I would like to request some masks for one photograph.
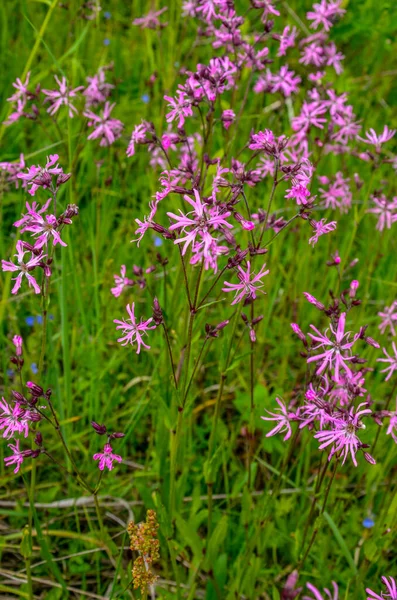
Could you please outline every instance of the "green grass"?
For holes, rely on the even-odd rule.
[[[388,181],[387,196],[396,195],[395,173],[388,164],[372,174],[370,165],[351,157],[327,157],[321,161],[321,173],[358,172],[365,185],[354,193],[354,207],[348,215],[339,216],[336,233],[323,237],[313,251],[307,242],[309,227],[303,222],[275,240],[267,257],[266,295],[257,302],[256,312],[263,315],[255,348],[254,427],[252,473],[249,487],[246,428],[250,426],[250,346],[247,331],[238,317],[234,339],[231,325],[206,346],[203,363],[190,389],[182,419],[182,437],[177,447],[174,440],[178,406],[165,341],[160,328],[150,334],[151,351],[139,354],[118,344],[113,318],[125,318],[125,304],[135,301],[138,315],[150,316],[153,295],[157,294],[164,312],[176,363],[186,346],[189,316],[177,248],[165,243],[156,249],[149,236],[138,249],[134,243],[135,218],[146,214],[148,201],[158,188],[158,175],[149,165],[147,150],[142,146],[131,160],[124,155],[129,133],[142,117],[164,128],[164,93],[173,94],[179,81],[177,61],[192,68],[212,56],[209,46],[193,46],[194,27],[181,17],[180,1],[172,2],[164,18],[170,25],[160,33],[131,27],[132,19],[150,10],[152,3],[108,1],[95,21],[81,19],[78,2],[8,0],[0,5],[0,57],[1,121],[8,115],[12,81],[31,69],[33,83],[51,89],[54,74],[65,74],[72,86],[80,85],[102,65],[113,63],[110,79],[115,85],[116,116],[127,125],[121,142],[102,150],[96,142],[87,142],[81,118],[69,122],[62,111],[56,126],[43,115],[46,131],[36,122],[25,121],[0,130],[2,160],[16,160],[23,151],[27,164],[44,163],[45,156],[56,151],[65,170],[72,170],[73,178],[60,190],[59,207],[76,202],[81,214],[63,234],[68,247],[56,252],[50,298],[45,367],[40,385],[51,387],[63,434],[90,486],[95,486],[99,475],[92,457],[103,441],[89,428],[92,419],[127,435],[113,445],[127,462],[103,476],[99,496],[106,531],[100,529],[94,504],[81,502],[86,494],[73,478],[43,457],[37,460],[36,482],[31,511],[25,485],[30,486],[32,463],[26,460],[20,477],[4,467],[5,442],[0,451],[2,558],[0,589],[5,598],[141,598],[131,587],[131,559],[125,527],[129,520],[143,521],[147,509],[155,507],[160,521],[160,552],[158,598],[278,599],[287,576],[297,563],[321,457],[314,439],[304,431],[292,448],[278,437],[266,438],[267,426],[260,418],[278,395],[287,401],[304,385],[305,363],[289,325],[294,320],[306,331],[310,323],[325,328],[323,316],[302,298],[306,290],[325,303],[329,290],[338,291],[338,274],[324,264],[337,248],[346,267],[357,256],[359,263],[343,276],[342,288],[357,278],[362,305],[349,315],[348,330],[368,323],[369,333],[389,349],[391,340],[378,334],[378,311],[397,299],[396,231],[375,232],[375,216],[364,214],[368,195]],[[379,591],[381,575],[396,575],[396,447],[382,431],[376,450],[377,466],[360,461],[357,470],[349,463],[338,469],[316,540],[300,572],[300,586],[309,581],[322,588],[335,580],[340,586],[340,598],[363,600],[366,586]],[[344,74],[333,79],[338,93],[346,91],[365,127],[397,126],[395,65],[397,12],[394,3],[356,0],[344,3],[348,11],[333,33],[334,41],[346,57]],[[25,290],[15,298],[10,295],[10,278],[3,273],[0,282],[1,389],[6,398],[14,385],[8,373],[13,334],[23,335],[26,378],[36,380],[30,365],[39,362],[42,327],[26,325],[25,317],[41,314],[40,300]],[[287,107],[267,111],[260,96],[250,96],[232,153],[244,144],[251,129],[271,128],[278,134],[291,132]],[[156,261],[156,251],[169,258],[165,281],[160,267],[148,277],[148,288],[113,298],[109,292],[121,264],[148,267]],[[10,189],[0,193],[0,255],[8,260],[17,242],[12,224],[24,208],[25,191]],[[233,308],[228,302],[209,305],[197,313],[192,330],[191,367],[200,352],[205,324],[233,318]],[[376,369],[368,377],[368,389],[380,408],[394,387]],[[271,185],[262,184],[248,192],[251,208],[266,207]],[[210,461],[207,454],[222,371],[226,374]],[[58,438],[43,424],[44,443],[54,456],[63,456]],[[293,214],[278,191],[273,207],[287,217]],[[302,17],[311,3],[296,0],[288,5]],[[215,134],[212,156],[223,155],[222,135]],[[363,442],[371,443],[378,428],[373,422],[362,435]],[[363,353],[373,368],[380,352],[370,347]],[[374,514],[375,527],[365,530],[362,520]],[[27,584],[26,564],[30,565],[33,593]],[[153,87],[146,85],[153,71],[158,75]],[[31,513],[32,538],[25,532]],[[199,270],[193,270],[191,290]],[[288,467],[282,463],[290,451]]]

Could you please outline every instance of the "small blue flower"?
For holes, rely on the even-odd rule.
[[[15,373],[14,370],[10,369],[7,369],[7,373],[8,377],[13,378]]]
[[[154,239],[154,243],[155,247],[159,247],[162,246],[163,242],[163,241],[160,237],[156,236]]]
[[[144,94],[141,96],[141,100],[146,104],[149,103],[150,99],[150,96],[148,94]]]
[[[109,46],[111,42],[111,40],[107,38],[105,38],[103,42],[105,46]]]
[[[363,527],[368,528],[368,529],[374,527],[375,523],[373,519],[369,517],[368,517],[364,519],[362,523]]]
[[[103,14],[105,19],[110,19],[111,17],[111,13],[109,11],[105,11]]]
[[[25,318],[25,321],[28,326],[33,326],[35,321],[35,317],[33,316],[29,316]]]
[[[36,363],[32,363],[31,366],[31,370],[33,374],[37,374],[38,372],[38,368]]]
[[[38,324],[42,324],[42,320],[43,320],[41,315],[37,315],[36,317],[36,321]]]
[[[49,315],[49,320],[53,321],[54,319],[54,315],[52,314]]]

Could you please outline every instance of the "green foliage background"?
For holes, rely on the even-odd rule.
[[[0,449],[2,556],[0,592],[6,597],[28,597],[22,557],[31,555],[37,598],[139,598],[129,589],[131,556],[122,524],[133,516],[140,521],[149,507],[159,510],[162,561],[159,570],[163,580],[176,580],[171,557],[177,556],[177,572],[188,598],[237,598],[279,598],[279,591],[296,560],[310,506],[310,490],[319,460],[318,445],[303,434],[276,503],[271,504],[268,487],[286,455],[286,445],[278,438],[265,438],[267,425],[258,417],[273,406],[276,395],[290,400],[293,390],[303,384],[305,362],[299,355],[300,347],[288,324],[325,326],[321,314],[303,300],[303,290],[326,302],[329,289],[338,290],[338,275],[324,264],[337,248],[345,266],[356,257],[360,260],[340,284],[347,287],[351,278],[359,279],[362,304],[347,329],[369,324],[371,334],[389,348],[390,340],[377,334],[377,311],[397,299],[396,231],[375,232],[375,218],[365,213],[370,193],[388,181],[387,195],[396,195],[395,173],[389,165],[373,173],[370,166],[353,158],[328,156],[321,162],[321,173],[358,172],[364,182],[350,214],[338,217],[338,231],[322,239],[313,251],[307,244],[308,230],[302,223],[272,245],[268,258],[267,295],[259,302],[264,318],[258,330],[255,365],[256,424],[253,471],[257,494],[247,493],[246,442],[243,433],[248,421],[249,397],[248,341],[242,323],[238,325],[242,340],[229,369],[218,436],[219,448],[214,460],[214,527],[210,540],[204,539],[208,507],[205,481],[206,451],[219,376],[217,362],[227,351],[228,330],[213,342],[191,397],[179,459],[176,519],[171,523],[167,511],[170,482],[169,457],[170,431],[174,425],[171,381],[165,345],[159,330],[150,335],[151,351],[138,355],[117,344],[113,318],[123,318],[126,303],[135,300],[139,314],[149,316],[154,290],[164,307],[176,357],[185,343],[187,312],[177,264],[177,252],[171,245],[154,248],[150,235],[139,248],[131,244],[136,217],[141,217],[159,184],[143,147],[132,160],[124,156],[129,132],[143,118],[154,122],[159,131],[165,125],[163,94],[175,92],[179,64],[205,62],[212,49],[194,44],[194,26],[181,16],[180,1],[172,0],[165,17],[170,25],[160,33],[131,27],[131,20],[153,8],[150,2],[103,1],[101,14],[93,22],[81,19],[80,2],[6,0],[0,4],[0,119],[7,117],[11,82],[31,69],[33,83],[52,88],[53,74],[66,75],[72,86],[80,85],[101,66],[113,62],[115,113],[127,126],[122,142],[103,150],[80,134],[81,120],[59,117],[58,127],[43,131],[35,121],[1,128],[1,160],[16,160],[22,151],[28,164],[44,162],[46,155],[56,151],[65,170],[72,170],[73,178],[62,190],[59,204],[77,203],[81,215],[65,233],[68,248],[58,254],[52,287],[45,386],[51,386],[64,434],[82,469],[95,483],[98,471],[91,458],[102,442],[88,426],[92,418],[126,434],[114,447],[127,461],[103,479],[101,495],[108,497],[107,534],[99,534],[92,506],[54,506],[54,502],[83,495],[76,482],[43,460],[38,469],[32,551],[25,528],[28,512],[24,484],[29,478],[29,465],[18,478],[3,463],[5,444]],[[396,446],[381,434],[374,468],[362,461],[356,470],[350,463],[340,470],[314,547],[300,574],[300,584],[309,581],[322,588],[337,580],[343,598],[363,599],[365,586],[380,589],[380,575],[396,575]],[[332,38],[346,57],[344,74],[334,77],[338,93],[346,91],[365,127],[397,126],[396,3],[379,0],[345,1],[346,15],[335,28]],[[12,385],[8,372],[12,335],[17,332],[24,336],[26,369],[38,360],[41,337],[40,325],[27,326],[26,317],[41,314],[38,300],[28,291],[11,298],[9,277],[0,277],[1,386],[7,396]],[[151,266],[157,251],[170,257],[168,284],[153,276],[147,289],[113,299],[109,292],[121,264]],[[291,132],[287,109],[272,111],[273,98],[252,95],[240,124],[240,139],[247,139],[251,129],[271,128],[278,134]],[[23,209],[27,193],[18,189],[1,193],[0,255],[8,260],[16,243],[13,222]],[[193,356],[197,356],[205,322],[215,322],[232,315],[229,303],[202,310],[194,331]],[[368,378],[371,395],[381,407],[394,382],[385,383],[377,368]],[[280,2],[280,8],[291,24],[309,8],[309,2]],[[270,189],[264,184],[252,190],[249,201],[253,207],[264,206]],[[175,598],[175,588],[163,582],[157,589],[158,598]],[[45,443],[56,453],[61,451],[59,442],[49,433]],[[375,423],[364,432],[363,441],[370,444],[376,433]],[[366,349],[369,365],[375,367],[379,351]],[[372,515],[376,525],[367,531],[361,521]],[[153,89],[146,84],[152,72],[159,74]],[[215,152],[222,155],[222,138],[215,138]],[[7,576],[11,571],[21,580],[20,588]],[[280,192],[274,208],[285,207]],[[262,520],[270,505],[271,519]]]

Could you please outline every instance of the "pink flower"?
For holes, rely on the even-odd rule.
[[[361,416],[373,412],[368,408],[361,408],[367,406],[367,403],[361,403],[357,408],[356,413],[353,406],[348,412],[342,412],[339,418],[333,418],[331,425],[332,429],[319,431],[314,436],[320,443],[319,449],[321,450],[333,444],[328,459],[330,461],[335,454],[343,458],[342,463],[343,465],[350,453],[353,463],[357,468],[356,452],[363,446],[356,434],[356,431],[365,427],[361,421]],[[374,459],[369,455],[370,460],[366,459],[372,464],[375,464]]]
[[[387,593],[382,591],[380,595],[372,591],[371,589],[367,588],[366,591],[369,595],[366,600],[384,600],[388,599],[393,600],[397,600],[397,587],[396,580],[392,577],[382,576],[382,581],[387,589]]]
[[[21,219],[17,221],[12,224],[16,227],[23,227],[21,232],[25,231],[24,227],[28,224],[34,220],[35,214],[41,214],[47,210],[49,206],[52,201],[51,197],[40,209],[40,205],[35,201],[33,201],[31,206],[27,201],[25,205],[28,213],[22,215]]]
[[[14,455],[4,458],[4,461],[7,467],[13,464],[17,465],[16,466],[13,473],[17,474],[19,472],[21,464],[22,464],[26,455],[25,451],[20,451],[20,441],[16,439],[15,444],[8,444],[8,446],[12,451]]]
[[[150,346],[146,345],[143,340],[143,334],[147,335],[147,331],[156,328],[156,325],[148,326],[153,321],[152,317],[145,321],[144,322],[142,317],[139,323],[136,322],[136,318],[134,313],[135,303],[130,304],[132,305],[127,305],[126,309],[130,317],[127,321],[113,320],[117,325],[116,330],[122,330],[122,336],[116,340],[124,346],[129,344],[133,345],[135,342],[137,345],[137,354],[139,354],[142,346],[147,349],[150,349]]]
[[[297,93],[299,90],[298,86],[301,81],[300,77],[296,75],[294,71],[288,69],[288,65],[283,65],[278,73],[273,73],[271,76],[271,85],[272,83],[271,92],[275,93],[279,91],[286,97],[290,97],[293,93]]]
[[[61,238],[59,232],[57,231],[58,225],[58,221],[54,214],[47,214],[44,219],[41,215],[42,214],[31,212],[32,219],[24,226],[23,231],[27,231],[32,232],[37,239],[34,245],[34,249],[40,249],[45,245],[49,244],[51,237],[54,246],[59,243],[62,246],[66,247],[67,245]]]
[[[2,271],[20,272],[13,280],[15,283],[11,294],[16,294],[20,288],[24,275],[28,282],[29,286],[33,288],[36,294],[40,294],[41,290],[34,276],[29,273],[37,266],[42,266],[42,261],[46,255],[40,254],[39,255],[31,254],[31,258],[26,262],[24,262],[24,256],[28,251],[24,249],[23,243],[19,240],[16,246],[17,254],[14,255],[17,259],[17,265],[9,261],[2,260]]]
[[[122,264],[121,269],[121,275],[114,275],[115,282],[116,286],[111,288],[111,292],[115,297],[119,297],[125,287],[133,285],[134,281],[126,277],[126,266]]]
[[[275,34],[276,39],[278,39],[280,46],[276,56],[284,56],[288,48],[295,46],[295,40],[297,33],[296,27],[290,28],[290,26],[286,26],[284,29],[282,34]]]
[[[382,133],[378,135],[373,128],[366,132],[366,139],[359,136],[357,136],[357,139],[365,143],[369,144],[374,145],[377,151],[379,152],[382,144],[385,143],[394,137],[396,130],[391,130],[385,125]]]
[[[389,415],[390,418],[388,427],[386,433],[386,435],[391,435],[396,444],[397,442],[397,400],[396,403],[396,409],[394,412],[390,412]]]
[[[106,467],[110,470],[112,470],[114,461],[121,463],[123,458],[119,455],[113,453],[111,445],[109,443],[105,443],[103,453],[97,453],[93,455],[93,460],[100,460],[98,465],[100,470],[103,471]]]
[[[216,275],[218,269],[218,265],[217,261],[219,256],[227,254],[230,249],[226,246],[218,245],[217,241],[214,238],[209,246],[205,241],[195,242],[192,246],[192,256],[190,260],[190,264],[195,264],[203,262],[205,270],[212,269]]]
[[[309,65],[311,64],[317,67],[323,66],[324,62],[324,50],[321,45],[314,42],[315,43],[308,44],[303,48],[299,62],[305,65]]]
[[[247,269],[245,272],[240,265],[237,268],[237,275],[240,282],[239,284],[232,284],[226,281],[224,283],[223,292],[236,292],[235,297],[231,304],[234,305],[236,304],[246,297],[248,301],[255,300],[257,291],[261,291],[263,293],[261,289],[263,286],[261,279],[269,273],[269,270],[265,270],[267,264],[264,264],[258,274],[256,275],[250,272],[251,265],[249,261],[247,261]]]
[[[308,589],[314,596],[303,596],[303,600],[313,600],[313,598],[316,600],[338,600],[339,597],[338,592],[338,587],[336,583],[332,582],[333,589],[333,593],[329,590],[325,588],[324,590],[325,596],[313,585],[309,583],[306,584]]]
[[[347,211],[351,207],[352,199],[352,194],[349,185],[349,178],[344,178],[341,172],[337,172],[333,181],[331,181],[327,178],[323,178],[323,181],[319,181],[329,186],[327,190],[320,187],[321,197],[323,201],[321,205],[325,208],[339,209],[342,213]]]
[[[110,117],[111,112],[115,106],[115,103],[111,104],[107,101],[104,106],[102,116],[97,115],[88,109],[82,114],[89,119],[88,126],[90,127],[94,127],[94,131],[88,136],[89,140],[100,138],[100,146],[108,146],[114,143],[121,135],[124,126],[121,121]]]
[[[168,96],[164,96],[164,99],[169,103],[169,107],[171,108],[170,112],[166,115],[166,119],[168,123],[172,122],[176,119],[178,119],[178,128],[183,128],[185,121],[185,117],[189,117],[193,115],[192,107],[191,102],[187,97],[185,93],[181,91],[177,91],[177,96],[174,98]]]
[[[86,80],[88,81],[89,85],[84,89],[83,94],[86,99],[86,107],[88,107],[99,104],[106,101],[107,97],[110,95],[111,91],[114,87],[114,85],[107,83],[105,79],[105,70],[101,67],[96,74],[92,77],[87,77]]]
[[[381,349],[387,358],[378,358],[377,361],[382,362],[389,363],[389,366],[382,370],[381,369],[381,373],[388,373],[387,378],[386,376],[385,381],[389,380],[393,374],[393,372],[397,370],[397,350],[395,342],[392,342],[392,346],[394,354],[394,357],[388,354],[385,348]]]
[[[324,128],[324,123],[326,123],[326,119],[321,116],[328,110],[324,103],[314,102],[309,103],[305,101],[302,106],[300,115],[292,119],[292,129],[295,131],[306,132],[313,126],[322,129]]]
[[[375,205],[374,207],[369,209],[367,212],[378,215],[378,221],[376,227],[377,231],[383,231],[385,227],[388,229],[390,229],[393,223],[397,221],[397,197],[394,197],[392,201],[388,201],[385,195],[381,193],[380,197],[372,196],[372,201]]]
[[[16,349],[16,355],[18,356],[22,356],[22,349],[23,339],[21,336],[17,335],[15,335],[12,340],[14,345]]]
[[[382,312],[378,312],[378,316],[382,317],[382,322],[379,326],[381,333],[384,334],[388,326],[393,336],[396,336],[395,324],[397,321],[397,301],[394,301],[390,307],[385,306]]]
[[[186,235],[175,240],[175,244],[184,244],[181,254],[185,254],[190,244],[195,243],[197,236],[201,236],[201,241],[205,242],[204,253],[210,246],[214,240],[213,236],[211,235],[210,230],[217,229],[221,227],[232,228],[233,226],[225,220],[232,214],[230,212],[223,209],[218,206],[209,206],[203,203],[197,190],[193,190],[195,199],[190,198],[188,195],[184,195],[184,199],[195,209],[185,215],[180,209],[180,216],[170,212],[167,212],[168,217],[176,221],[169,227],[170,231],[181,230]]]
[[[261,19],[264,24],[267,20],[268,15],[271,15],[280,16],[280,12],[278,11],[270,0],[253,0],[252,4],[254,8],[261,9],[262,7],[263,11],[261,18]]]
[[[128,157],[132,157],[135,153],[135,144],[141,144],[146,142],[146,135],[150,128],[150,124],[143,120],[142,123],[134,127],[126,153]]]
[[[1,412],[0,417],[0,430],[3,430],[3,437],[8,439],[15,436],[16,433],[21,435],[23,432],[25,439],[29,434],[28,415],[20,403],[16,402],[13,407],[7,403],[3,397],[0,405]]]
[[[274,145],[276,139],[272,131],[268,129],[263,130],[265,131],[260,131],[256,134],[252,134],[250,143],[249,148],[253,150],[263,150],[268,151],[266,150]]]
[[[84,87],[80,86],[74,89],[69,90],[66,79],[64,76],[61,82],[56,75],[54,77],[59,87],[59,90],[50,90],[42,89],[43,93],[47,96],[45,102],[50,102],[51,104],[47,111],[49,114],[54,115],[59,110],[62,105],[68,107],[68,114],[70,118],[73,118],[74,114],[78,112],[74,105],[72,104],[71,99],[75,97],[80,90],[84,89]]]
[[[335,18],[343,15],[346,11],[340,8],[341,0],[332,0],[328,3],[327,0],[321,0],[321,2],[313,4],[313,10],[306,14],[307,19],[313,21],[311,25],[312,28],[317,29],[320,25],[324,27],[325,31],[329,31],[333,24]]]
[[[52,177],[62,175],[64,170],[56,164],[59,158],[60,157],[56,154],[47,157],[45,167],[40,167],[40,165],[35,166],[35,165],[30,166],[27,173],[18,173],[17,177],[23,180],[28,187],[30,187],[29,192],[30,195],[34,196],[36,191],[40,187],[46,189],[50,187],[52,183]]]
[[[229,128],[235,120],[236,116],[233,110],[229,109],[222,111],[221,120],[226,130],[230,129]]]
[[[325,66],[333,66],[336,73],[340,75],[343,71],[343,68],[340,62],[346,57],[340,52],[338,52],[336,45],[332,42],[324,47],[325,61]]]
[[[0,171],[3,171],[6,175],[6,179],[7,183],[14,183],[16,189],[19,187],[18,175],[25,167],[24,155],[22,153],[20,156],[19,162],[10,162],[6,161],[4,162],[0,162]]]
[[[336,332],[331,324],[330,329],[333,339],[329,339],[326,335],[327,331],[323,335],[314,325],[309,325],[316,334],[308,334],[314,342],[319,344],[311,349],[316,350],[320,348],[324,349],[323,353],[309,357],[307,360],[308,363],[321,361],[320,365],[317,369],[316,374],[322,374],[326,368],[335,369],[335,376],[337,379],[341,368],[351,375],[351,371],[346,362],[352,360],[351,349],[358,337],[354,336],[353,341],[349,341],[350,332],[345,333],[345,329],[346,313],[342,313],[338,320],[338,324]]]
[[[318,221],[311,220],[310,223],[314,230],[314,235],[309,239],[309,243],[313,246],[317,243],[320,236],[327,234],[335,230],[337,226],[337,222],[335,221],[330,222],[326,224],[326,219],[322,219]]]
[[[163,14],[164,12],[168,10],[168,7],[164,7],[158,11],[154,11],[152,10],[142,17],[134,19],[132,23],[133,25],[138,26],[142,29],[148,28],[151,29],[156,29],[162,27],[164,27],[168,24],[162,24],[159,20],[159,16]]]
[[[137,242],[137,246],[139,247],[140,242],[143,238],[145,234],[154,224],[153,220],[157,210],[158,202],[157,198],[156,201],[151,201],[149,204],[150,212],[149,216],[145,216],[143,221],[142,221],[136,217],[135,221],[138,225],[138,229],[134,232],[140,236],[132,241]]]
[[[294,413],[289,413],[284,403],[276,397],[276,401],[279,406],[280,415],[266,410],[266,412],[272,417],[267,417],[261,416],[261,419],[269,421],[277,421],[277,425],[269,432],[265,435],[268,437],[275,435],[279,433],[286,433],[282,441],[288,440],[291,436],[292,431],[291,428],[291,419],[295,416]]]
[[[303,185],[299,184],[297,185],[293,185],[290,189],[286,190],[285,199],[292,199],[290,198],[296,199],[297,205],[308,205],[310,196],[310,191]]]
[[[17,78],[15,83],[12,83],[12,86],[17,90],[12,96],[7,99],[7,101],[12,102],[17,102],[21,100],[26,103],[28,92],[28,88],[30,76],[30,70],[26,76],[25,84],[21,79]]]

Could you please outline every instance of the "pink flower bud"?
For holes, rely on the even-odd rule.
[[[29,381],[26,384],[26,385],[29,389],[32,395],[37,398],[43,396],[44,392],[43,388],[33,382]]]
[[[98,435],[102,435],[106,434],[107,430],[106,426],[105,425],[101,425],[93,421],[91,421],[91,425],[95,431]]]
[[[354,298],[356,294],[356,292],[359,286],[359,282],[356,280],[352,280],[351,284],[350,285],[350,289],[349,294],[350,298]]]
[[[310,294],[306,292],[303,293],[303,294],[307,300],[309,302],[314,305],[317,309],[322,310],[326,309],[325,308],[325,306],[321,303],[313,296]]]
[[[22,354],[22,346],[23,340],[21,336],[15,335],[12,340],[14,345],[16,349],[16,354],[17,356],[21,356]]]
[[[306,347],[307,346],[307,342],[306,337],[301,330],[299,326],[295,323],[290,323],[291,327],[294,332],[299,338],[303,343]]]
[[[376,463],[375,459],[368,453],[366,452],[364,452],[364,457],[367,462],[373,465],[377,464]]]

